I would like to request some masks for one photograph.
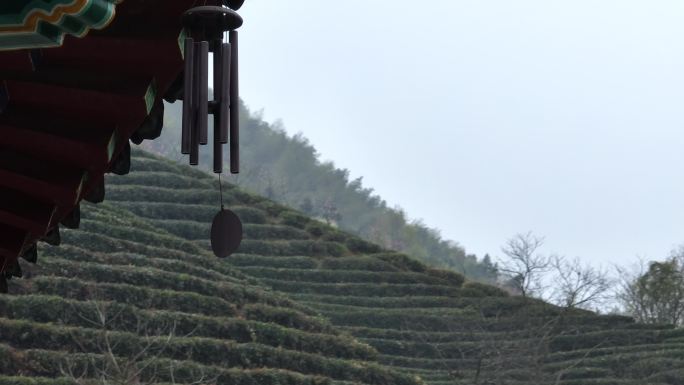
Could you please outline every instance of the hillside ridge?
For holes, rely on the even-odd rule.
[[[189,383],[208,376],[222,384],[432,384],[680,384],[684,374],[684,331],[665,325],[638,325],[630,318],[563,309],[536,300],[514,297],[495,287],[468,280],[458,273],[431,268],[407,255],[383,249],[284,206],[226,184],[224,202],[245,221],[245,240],[236,254],[222,261],[211,255],[207,238],[211,218],[218,209],[218,182],[216,177],[141,151],[133,151],[133,172],[127,176],[108,178],[106,204],[85,206],[82,230],[66,231],[62,247],[42,247],[40,264],[27,268],[25,280],[11,280],[11,296],[0,296],[0,384],[73,383],[58,364],[66,362],[92,377],[108,358],[101,348],[103,336],[118,343],[117,357],[125,358],[149,345],[161,351],[143,377],[157,382]],[[115,316],[106,330],[91,323],[103,306]],[[166,345],[162,337],[172,323],[176,336]],[[151,329],[139,331],[139,325],[156,325]]]
[[[378,354],[373,348],[336,329],[315,311],[263,286],[259,281],[218,260],[200,246],[176,236],[119,205],[109,201],[98,205],[84,205],[81,230],[67,230],[62,234],[63,244],[58,247],[42,246],[40,264],[24,266],[24,279],[10,281],[10,295],[0,295],[0,384],[61,384],[93,381],[104,371],[110,371],[111,358],[103,344],[112,343],[115,359],[125,362],[146,349],[156,352],[139,357],[139,366],[149,366],[139,374],[145,383],[192,383],[201,379],[228,384],[341,384],[348,383],[417,385],[422,383],[410,376],[388,369],[376,362]],[[260,227],[250,227],[250,222],[261,222],[260,210],[245,208],[241,214],[256,236]],[[109,318],[104,326],[95,322],[104,312]],[[200,181],[206,174],[188,172]],[[171,331],[174,337],[166,341],[165,334]]]
[[[263,209],[273,223],[297,229],[289,241],[275,240],[254,242],[249,236],[237,254],[226,261],[248,276],[318,311],[334,325],[374,347],[380,354],[379,361],[400,371],[419,376],[431,384],[502,383],[644,383],[676,383],[684,367],[680,347],[682,332],[669,326],[638,325],[629,317],[597,315],[588,311],[563,309],[536,300],[510,296],[499,288],[464,279],[459,273],[431,268],[407,255],[386,250],[263,198],[243,196],[234,203]],[[138,215],[153,219],[167,230],[202,247],[209,246],[199,235],[208,233],[208,224],[187,222],[165,221],[163,214],[138,211]],[[192,187],[179,193],[184,197],[205,194],[207,190]],[[167,164],[167,160],[150,158],[148,172],[155,172],[155,164]],[[125,177],[121,179],[122,185],[136,185]],[[177,207],[178,213],[192,211]],[[243,192],[233,189],[238,196]]]
[[[405,211],[396,206],[392,207],[370,188],[364,185],[362,178],[351,179],[349,170],[341,169],[331,162],[322,160],[314,146],[301,134],[289,135],[279,123],[266,123],[260,115],[241,105],[241,125],[244,129],[241,138],[242,169],[240,175],[225,175],[224,178],[246,190],[298,209],[308,216],[332,223],[351,233],[389,249],[400,250],[434,267],[447,268],[466,274],[470,278],[485,282],[495,282],[497,278],[496,268],[490,257],[467,254],[464,248],[456,242],[444,239],[438,230],[430,228],[420,221],[411,220]],[[165,127],[160,138],[142,145],[147,149],[177,161],[183,157],[179,152],[181,112],[179,104],[167,104],[165,110]],[[202,152],[199,167],[208,170],[211,160],[208,152]]]

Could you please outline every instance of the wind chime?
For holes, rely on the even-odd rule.
[[[242,223],[235,213],[224,208],[222,196],[221,175],[223,171],[223,144],[229,144],[230,172],[234,174],[239,173],[239,94],[238,71],[238,29],[243,23],[243,19],[235,11],[241,7],[244,0],[226,1],[230,8],[214,6],[202,6],[189,9],[183,16],[183,23],[187,36],[184,41],[184,57],[185,61],[181,153],[189,155],[190,165],[198,165],[200,146],[209,144],[208,125],[208,117],[211,113],[214,119],[213,140],[213,171],[219,175],[219,183],[221,198],[221,209],[212,221],[211,240],[212,249],[216,256],[223,258],[229,256],[239,247],[242,237]],[[209,52],[213,53],[214,74],[213,89],[213,100],[209,101],[208,82]],[[227,32],[228,42],[223,41]]]

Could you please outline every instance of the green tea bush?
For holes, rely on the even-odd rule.
[[[378,253],[382,251],[382,248],[378,245],[364,240],[359,238],[353,237],[349,237],[345,243],[347,247],[351,252],[356,253],[367,254]]]
[[[335,229],[331,229],[331,230],[327,232],[323,235],[321,239],[326,241],[342,243],[346,243],[347,241],[350,237],[350,235],[339,230]]]
[[[401,270],[391,264],[379,259],[368,256],[349,256],[341,258],[326,258],[321,260],[321,269],[338,270],[357,270],[364,271],[387,272],[397,272]]]
[[[425,272],[428,268],[422,263],[412,258],[407,255],[400,253],[390,252],[385,253],[374,254],[373,256],[389,263],[402,270],[406,270],[420,273]]]
[[[564,371],[562,377],[563,380],[573,380],[592,379],[609,378],[613,376],[613,371],[603,368],[589,367],[581,365],[578,367],[572,368]]]
[[[250,341],[241,343],[241,342],[194,336],[187,337],[177,336],[169,340],[166,335],[156,336],[141,336],[136,333],[109,331],[107,337],[115,355],[124,357],[133,356],[147,348],[152,352],[161,351],[166,357],[179,360],[190,359],[205,364],[217,364],[228,367],[232,366],[259,367],[256,361],[272,352],[273,347],[256,344]],[[38,324],[26,321],[0,319],[4,341],[23,349],[34,349],[76,351],[91,353],[100,353],[105,344],[104,335],[100,329],[80,328],[47,324]],[[340,338],[327,338],[326,341],[344,349],[352,346],[352,354],[361,353],[366,359],[374,352],[370,348],[360,349],[364,345],[358,344],[344,346]],[[282,349],[272,355],[306,358],[315,366],[321,366],[318,356],[287,349]],[[285,341],[281,338],[281,342],[297,345],[297,341]],[[323,347],[319,340],[316,347]],[[283,343],[275,346],[283,348]]]
[[[180,168],[170,162],[161,160],[157,158],[152,158],[144,156],[131,157],[131,175],[140,172],[164,172],[180,174],[181,173]],[[125,179],[125,177],[113,175],[107,176],[107,181],[114,179]]]
[[[329,324],[319,318],[310,317],[291,309],[272,307],[265,305],[253,305],[246,308],[240,318],[210,316],[155,309],[151,310],[141,309],[135,306],[112,302],[81,301],[69,301],[53,296],[22,296],[15,299],[0,298],[0,315],[7,318],[24,320],[43,323],[60,323],[66,325],[93,328],[92,319],[98,319],[97,304],[110,316],[108,326],[113,330],[124,332],[135,332],[141,323],[155,329],[158,324],[162,331],[168,329],[169,325],[174,325],[178,335],[189,335],[228,339],[244,342],[259,342],[280,346],[289,342],[297,346],[308,346],[317,351],[321,351],[319,334],[303,333],[307,331],[313,333],[328,333],[329,338],[335,337]],[[344,345],[344,337],[339,337],[333,345]],[[289,340],[282,337],[284,333],[295,332]],[[293,325],[297,327],[300,333],[293,329]]]
[[[294,211],[285,211],[280,213],[279,217],[281,224],[295,227],[301,229],[305,229],[308,224],[312,222],[312,219],[304,215]]]
[[[210,221],[204,221],[200,222],[187,220],[155,220],[154,223],[161,229],[175,236],[189,240],[206,239],[210,239],[211,223]]]
[[[310,234],[303,230],[287,226],[277,225],[266,225],[246,224],[244,227],[244,236],[249,239],[298,240],[305,240],[310,239]]]
[[[453,271],[440,269],[433,269],[431,268],[426,270],[428,276],[436,278],[440,281],[445,282],[454,286],[459,287],[464,283],[465,277],[461,274]]]
[[[267,278],[285,281],[305,282],[314,283],[366,283],[415,284],[429,284],[435,282],[432,278],[423,274],[400,272],[380,272],[357,270],[323,270],[268,268],[270,267],[244,267],[240,270],[248,275],[260,278]]]
[[[244,239],[237,251],[238,253],[247,254],[283,256],[296,256],[307,255],[315,257],[318,256],[341,256],[345,255],[349,252],[343,245],[332,242],[325,242],[310,240],[269,241]]]
[[[126,239],[132,242],[154,245],[165,245],[166,247],[195,254],[199,251],[198,248],[188,241],[180,239],[169,234],[159,231],[152,231],[128,226],[126,227],[113,224],[106,224],[101,222],[86,220],[81,220],[82,231],[100,234],[107,234],[108,237]]]
[[[246,303],[258,302],[263,303],[270,303],[277,306],[288,306],[297,307],[292,302],[279,296],[265,291],[259,287],[223,282],[215,282],[185,274],[176,273],[150,268],[139,268],[124,266],[109,266],[90,263],[74,263],[58,260],[44,261],[41,267],[46,273],[58,276],[61,271],[68,271],[82,279],[102,283],[120,283],[141,286],[146,286],[151,288],[190,292],[208,296],[213,296],[225,299],[239,307]]]
[[[77,385],[77,383],[70,379],[66,378],[55,378],[33,377],[22,377],[17,376],[11,377],[0,375],[0,385]]]
[[[131,173],[123,177],[113,177],[107,179],[107,185],[150,186],[167,188],[190,189],[205,189],[218,188],[217,186],[213,186],[205,180],[185,176],[181,175],[177,172],[161,171],[141,171],[139,172]]]
[[[374,328],[363,326],[347,326],[340,328],[365,341],[384,340],[394,340],[408,342],[416,342],[440,344],[441,343],[460,343],[466,341],[521,339],[530,333],[526,331],[507,331],[499,332],[482,329],[468,330],[458,327],[443,331],[428,330],[420,325],[414,325],[415,327],[406,324],[404,328],[398,329],[392,329]]]
[[[443,286],[419,284],[383,284],[361,283],[334,283],[328,284],[300,282],[292,282],[269,279],[260,280],[273,288],[288,293],[310,293],[346,296],[390,297],[398,297],[415,295],[420,296],[452,295],[456,293],[458,289],[447,286]]]
[[[262,266],[276,268],[309,269],[315,269],[319,266],[317,260],[310,257],[290,256],[266,256],[246,254],[235,254],[226,260],[227,262],[234,266],[239,267]]]
[[[330,380],[327,376],[307,375],[285,370],[273,368],[258,368],[254,369],[242,368],[224,368],[204,365],[190,361],[181,361],[164,358],[160,358],[149,363],[142,375],[141,380],[153,379],[177,383],[190,383],[202,378],[215,378],[217,385],[330,385]],[[12,353],[0,348],[0,359],[8,362],[8,373],[49,377],[56,377],[61,375],[61,370],[67,362],[74,367],[74,372],[95,379],[97,372],[92,368],[101,367],[104,359],[102,355],[90,353],[68,355],[63,352],[35,349],[27,350],[20,356],[12,356]]]
[[[134,227],[142,230],[151,231],[157,231],[156,227],[152,224],[128,211],[116,206],[116,204],[103,203],[95,205],[86,203],[82,203],[81,217],[82,223],[90,222],[88,223],[96,222],[109,224],[117,226],[128,227]]]
[[[312,303],[335,304],[374,308],[423,308],[425,312],[433,308],[468,308],[486,317],[496,315],[506,315],[515,314],[521,307],[525,306],[525,302],[515,297],[496,297],[478,298],[457,296],[453,297],[433,296],[376,297],[309,294],[291,294],[296,300]]]
[[[310,223],[305,226],[305,229],[311,236],[315,238],[319,238],[323,236],[329,230],[327,226],[323,224],[316,221],[311,221]]]
[[[474,281],[468,281],[463,284],[463,288],[462,295],[470,297],[507,297],[508,293],[501,289],[494,286]]]
[[[200,278],[208,279],[220,282],[239,282],[244,283],[250,281],[238,272],[232,270],[221,264],[213,264],[214,260],[209,257],[204,257],[181,260],[164,258],[156,258],[125,252],[104,253],[96,252],[88,252],[79,248],[69,247],[63,248],[51,248],[48,252],[41,254],[54,260],[60,260],[65,263],[72,261],[78,261],[94,263],[105,265],[122,265],[137,266],[142,268],[147,267],[157,268],[169,272],[184,273],[193,275]],[[40,271],[40,265],[33,270]]]
[[[172,272],[187,273],[200,277],[219,281],[236,282],[255,284],[255,280],[244,275],[234,268],[213,257],[207,256],[200,256],[174,250],[143,247],[144,248],[135,248],[136,252],[128,251],[116,251],[112,252],[92,251],[69,245],[63,245],[59,247],[39,247],[39,253],[44,259],[48,257],[72,261],[94,262],[102,264],[121,265],[131,265],[143,267],[153,267]]]
[[[248,224],[267,224],[269,220],[267,217],[265,212],[257,208],[248,206],[232,206],[228,208],[236,213],[242,222]]]
[[[250,304],[244,306],[242,310],[246,317],[250,319],[258,320],[262,322],[272,322],[287,327],[312,332],[332,332],[333,330],[330,324],[322,318],[308,316],[300,312],[294,311],[290,309],[276,307],[260,304]]]
[[[427,315],[425,314],[388,312],[374,309],[353,311],[348,309],[343,311],[325,311],[326,316],[329,317],[333,324],[337,324],[347,326],[359,326],[372,325],[378,328],[399,329],[417,326],[426,330],[437,331],[446,331],[457,330],[463,326],[456,323],[469,316],[465,315],[460,317],[444,317],[440,315]]]
[[[219,198],[217,192],[203,189],[176,189],[157,187],[118,185],[107,186],[107,200],[116,201],[159,202],[196,204],[213,205],[217,206]],[[233,195],[224,193],[224,202],[227,206],[234,205],[240,205],[240,201]]]
[[[129,210],[139,216],[150,219],[177,219],[192,220],[200,222],[204,222],[211,221],[217,210],[216,205],[188,204],[156,202],[139,202],[135,201],[127,202],[119,202]]]
[[[42,277],[34,279],[34,284],[40,293],[52,295],[84,301],[89,300],[114,301],[147,309],[158,309],[190,313],[195,313],[216,316],[234,316],[238,314],[237,309],[233,303],[214,296],[207,296],[194,293],[155,289],[126,284],[86,282],[76,279],[52,277]]]
[[[265,212],[268,216],[273,217],[278,217],[284,212],[293,210],[283,205],[276,202],[265,199],[261,200],[256,202],[251,206],[261,210]]]
[[[383,364],[395,367],[399,367],[407,369],[421,369],[442,370],[447,367],[451,372],[458,371],[473,370],[477,369],[478,359],[462,359],[458,358],[448,359],[440,359],[418,358],[402,356],[386,355],[380,355],[380,359]]]

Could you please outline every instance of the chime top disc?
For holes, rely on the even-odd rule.
[[[192,8],[185,12],[183,16],[183,25],[192,30],[205,30],[231,31],[237,29],[242,26],[243,20],[241,16],[231,9],[215,6],[201,6]]]
[[[222,258],[228,257],[237,250],[241,242],[243,233],[243,226],[238,216],[233,211],[223,209],[214,217],[211,230],[211,246],[214,253],[217,257]]]
[[[223,3],[231,9],[236,11],[240,9],[244,3],[245,0],[224,0]]]

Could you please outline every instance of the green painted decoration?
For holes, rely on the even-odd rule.
[[[0,0],[0,51],[33,48],[54,47],[62,45],[64,36],[68,34],[80,37],[84,36],[92,29],[101,29],[107,26],[114,18],[116,5],[124,0]]]

